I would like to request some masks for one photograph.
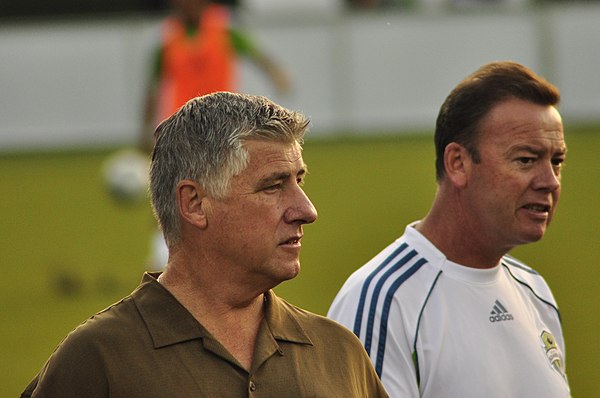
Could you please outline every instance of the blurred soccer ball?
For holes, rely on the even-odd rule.
[[[146,200],[149,174],[149,159],[143,152],[133,149],[123,149],[117,151],[109,156],[104,162],[102,166],[102,172],[105,185],[112,197],[120,202],[127,203],[134,203]]]

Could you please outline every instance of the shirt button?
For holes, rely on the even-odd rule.
[[[256,390],[256,386],[254,382],[252,381],[250,381],[249,386],[250,391],[254,391]]]

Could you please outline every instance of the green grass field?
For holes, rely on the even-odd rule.
[[[98,168],[110,150],[64,153],[6,154],[0,156],[0,179],[2,186],[0,205],[3,288],[0,292],[0,339],[2,346],[0,357],[0,397],[17,397],[66,333],[91,314],[109,305],[135,288],[144,269],[153,222],[148,204],[125,207],[113,203],[103,188]],[[428,136],[389,136],[376,139],[344,138],[308,141],[303,155],[311,170],[305,188],[318,209],[319,220],[304,230],[301,276],[276,288],[278,293],[293,303],[318,313],[325,314],[332,299],[348,275],[403,232],[405,225],[424,216],[435,193],[432,138]],[[566,136],[569,150],[563,177],[563,195],[555,221],[543,241],[517,249],[513,254],[531,265],[544,275],[552,287],[561,309],[567,343],[567,367],[574,397],[600,396],[598,377],[600,346],[595,343],[600,322],[594,311],[600,302],[596,284],[600,277],[600,210],[593,203],[600,198],[600,132],[583,128]]]

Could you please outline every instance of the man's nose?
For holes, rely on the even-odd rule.
[[[317,210],[301,187],[297,186],[294,191],[293,201],[285,212],[285,221],[289,223],[309,224],[315,222],[318,216]]]
[[[552,162],[548,162],[541,165],[539,173],[534,182],[534,188],[539,189],[546,190],[551,192],[559,188],[561,184],[561,178],[560,169],[555,166]]]

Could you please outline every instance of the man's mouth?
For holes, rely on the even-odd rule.
[[[295,236],[297,237],[292,237],[282,242],[281,244],[286,245],[290,244],[293,245],[299,244],[302,237],[303,236]]]
[[[531,211],[543,213],[548,213],[550,210],[550,205],[538,204],[528,204],[522,207],[524,208]]]

